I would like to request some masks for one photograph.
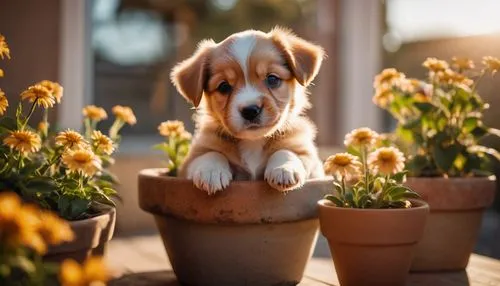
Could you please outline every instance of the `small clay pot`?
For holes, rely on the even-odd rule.
[[[468,263],[469,257],[474,248],[480,229],[484,210],[493,203],[496,187],[496,180],[492,178],[430,178],[410,177],[405,184],[418,193],[430,205],[430,212],[427,225],[422,239],[417,246],[411,272],[462,270],[465,269]]]
[[[109,208],[99,215],[86,219],[75,221],[69,221],[69,224],[75,235],[75,239],[73,241],[54,246],[50,246],[47,253],[44,257],[44,261],[59,263],[68,258],[73,259],[80,263],[81,263],[90,256],[103,256],[108,242],[112,237],[114,232],[116,217],[116,212],[115,208]]]
[[[265,181],[233,181],[228,188],[211,196],[195,187],[191,180],[164,176],[161,169],[146,169],[139,173],[139,204],[142,209],[153,214],[164,243],[167,254],[177,278],[182,284],[191,285],[297,285],[301,280],[307,263],[312,254],[318,234],[318,225],[316,201],[331,191],[331,179],[309,180],[301,189],[284,194],[270,187]]]
[[[339,281],[342,286],[385,285],[405,285],[413,256],[413,252],[418,241],[422,237],[429,208],[426,202],[420,201],[413,201],[413,207],[406,209],[358,209],[337,207],[328,200],[322,200],[318,202],[321,231],[328,241]]]

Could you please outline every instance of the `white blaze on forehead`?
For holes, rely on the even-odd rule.
[[[255,104],[257,104],[262,95],[260,93],[253,85],[247,84],[241,89],[240,89],[234,99],[235,107],[240,108],[250,105]]]
[[[251,34],[242,33],[241,35],[236,35],[234,42],[231,44],[230,51],[235,58],[238,62],[242,70],[245,77],[245,81],[248,82],[248,60],[255,46],[256,40],[255,35]]]

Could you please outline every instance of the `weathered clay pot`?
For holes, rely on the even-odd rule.
[[[422,237],[429,208],[424,201],[414,201],[414,207],[407,209],[358,209],[337,207],[328,200],[322,200],[318,202],[321,231],[328,241],[334,262],[337,275],[342,286],[385,285],[404,285],[410,268],[414,250],[418,241]]]
[[[191,180],[163,176],[160,169],[148,169],[140,172],[139,179],[139,204],[142,209],[153,214],[160,232],[173,269],[179,281],[187,285],[294,285],[299,283],[302,278],[307,262],[312,254],[317,239],[318,225],[316,201],[330,191],[331,180],[309,180],[302,189],[290,192],[285,195],[273,189],[264,181],[236,181],[223,191],[211,196],[194,187]]]
[[[100,215],[92,217],[87,219],[75,221],[70,221],[69,224],[75,235],[75,240],[55,246],[50,246],[47,253],[44,257],[44,261],[55,262],[60,262],[68,258],[73,259],[80,263],[81,263],[87,258],[92,255],[97,256],[103,256],[104,254],[107,243],[112,237],[114,232],[116,217],[116,211],[114,208],[110,208]]]
[[[474,248],[480,229],[484,210],[492,204],[495,194],[496,180],[492,178],[408,178],[406,185],[421,195],[422,199],[429,203],[430,213],[424,236],[418,245],[412,265],[411,271],[433,271],[462,270],[467,266],[470,255]]]

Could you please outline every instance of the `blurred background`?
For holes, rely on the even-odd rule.
[[[343,142],[343,134],[356,127],[367,126],[381,132],[390,130],[394,122],[371,102],[373,76],[386,67],[395,67],[411,77],[423,77],[425,72],[421,64],[427,57],[436,57],[448,60],[454,56],[470,58],[477,62],[485,55],[500,57],[500,0],[200,0],[0,0],[0,31],[10,44],[12,59],[1,63],[7,77],[0,79],[1,85],[13,107],[23,89],[32,83],[45,79],[58,81],[65,87],[64,101],[51,116],[51,122],[61,127],[81,128],[81,108],[91,103],[104,107],[109,111],[116,104],[132,106],[138,119],[137,125],[125,128],[123,141],[114,170],[121,180],[119,190],[124,202],[118,206],[117,235],[130,235],[156,232],[152,218],[138,209],[136,195],[137,173],[141,168],[162,167],[162,158],[150,148],[153,144],[161,142],[156,129],[160,122],[170,119],[182,119],[192,132],[191,108],[175,90],[169,80],[169,71],[175,63],[189,56],[201,39],[210,38],[219,41],[232,33],[251,28],[267,31],[276,25],[289,27],[302,37],[320,44],[326,49],[328,56],[313,87],[311,98],[314,107],[309,113],[320,129],[318,142],[323,158]],[[500,258],[500,204],[496,203],[487,213],[476,251],[482,254]],[[492,106],[485,119],[490,126],[500,128],[500,78],[482,81],[479,92]],[[316,255],[329,255],[326,244],[319,243]],[[486,143],[499,149],[499,140]],[[102,128],[110,127],[103,123]]]

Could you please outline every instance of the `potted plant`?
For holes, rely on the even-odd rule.
[[[70,129],[55,133],[48,123],[49,110],[60,102],[63,95],[63,88],[57,83],[45,80],[29,87],[20,94],[21,100],[13,117],[5,116],[9,104],[4,92],[0,90],[0,191],[10,190],[16,192],[24,201],[34,203],[45,209],[51,210],[68,221],[77,239],[50,248],[45,255],[45,260],[60,260],[70,256],[82,262],[89,254],[102,254],[104,245],[112,237],[115,220],[115,212],[113,198],[116,193],[113,186],[116,182],[115,177],[106,170],[113,162],[112,154],[118,146],[120,139],[119,131],[125,123],[134,124],[136,120],[132,111],[129,107],[116,106],[112,109],[116,117],[108,136],[96,129],[98,122],[107,118],[106,110],[95,106],[89,106],[83,109],[84,121],[84,135]],[[4,38],[0,36],[0,55],[10,57],[10,52]],[[41,112],[42,118],[38,124],[31,125],[36,112]],[[29,107],[26,111],[23,107],[27,102]]]
[[[164,122],[159,128],[161,134],[168,137],[168,141],[155,147],[169,155],[168,169],[146,169],[139,173],[139,204],[142,209],[153,214],[175,274],[180,282],[190,285],[295,285],[301,281],[308,260],[312,254],[318,233],[318,225],[316,200],[328,192],[328,180],[324,179],[309,180],[301,189],[284,194],[273,189],[264,181],[233,181],[227,189],[211,196],[195,187],[191,180],[175,177],[177,167],[182,161],[189,147],[191,137],[184,129],[182,122]]]
[[[465,268],[479,232],[484,209],[491,205],[494,199],[496,180],[492,175],[490,163],[491,159],[500,159],[500,153],[494,149],[481,145],[480,140],[489,135],[500,136],[500,131],[486,126],[483,121],[483,112],[490,106],[478,95],[477,88],[479,80],[489,74],[494,75],[500,68],[500,59],[485,56],[483,60],[484,67],[480,72],[474,71],[475,65],[471,60],[454,58],[451,65],[445,61],[429,57],[422,65],[428,69],[426,80],[409,79],[395,69],[387,69],[375,78],[374,86],[376,90],[374,103],[386,110],[397,120],[397,128],[392,136],[406,152],[409,160],[407,166],[410,177],[407,184],[418,193],[429,203],[431,211],[424,237],[418,246],[412,267],[413,271],[459,270]]]
[[[345,143],[350,153],[338,153],[327,159],[324,166],[326,173],[334,176],[334,194],[325,195],[325,199],[318,202],[321,231],[328,241],[339,281],[341,285],[404,285],[409,271],[414,249],[423,233],[429,207],[425,202],[415,199],[419,196],[403,184],[406,172],[403,171],[405,158],[396,147],[383,147],[373,150],[379,134],[367,128],[362,128],[353,131],[346,136]]]
[[[20,198],[13,192],[0,192],[0,280],[4,286],[27,285],[39,286],[54,285],[71,286],[76,285],[82,286],[103,285],[109,277],[106,267],[101,257],[90,257],[81,265],[73,259],[66,259],[59,265],[52,263],[43,262],[41,255],[45,254],[49,245],[54,245],[73,240],[75,236],[67,222],[51,211],[41,209],[35,205],[23,204]]]

